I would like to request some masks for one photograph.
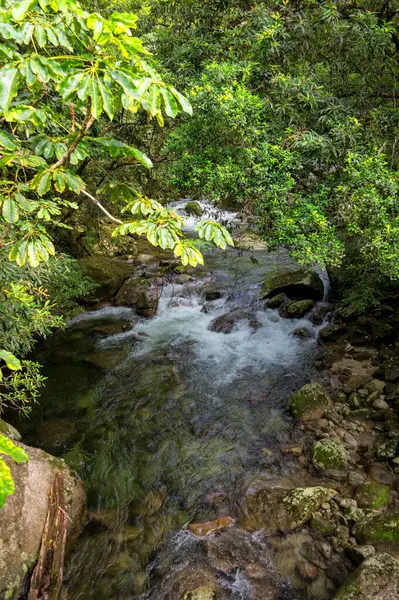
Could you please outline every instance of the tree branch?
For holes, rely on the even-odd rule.
[[[116,218],[110,213],[107,210],[97,199],[88,192],[87,191],[83,189],[80,193],[84,195],[90,199],[109,219],[118,224],[123,224],[123,221],[120,220]]]
[[[54,171],[68,161],[71,155],[78,145],[81,140],[87,135],[88,131],[96,119],[91,115],[91,108],[92,102],[90,97],[89,99],[85,117],[80,131],[71,145],[60,159],[50,167],[49,171]]]

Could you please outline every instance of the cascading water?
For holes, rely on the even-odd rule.
[[[266,541],[260,536],[230,529],[228,545],[240,559],[230,571],[216,543],[205,551],[199,539],[184,529],[191,520],[203,521],[234,512],[242,488],[251,478],[265,472],[283,476],[295,476],[295,468],[281,450],[291,441],[292,427],[283,410],[288,396],[311,377],[310,357],[316,345],[315,336],[303,340],[292,333],[301,326],[315,333],[315,327],[306,319],[281,319],[276,310],[265,309],[258,299],[261,281],[278,265],[290,263],[287,253],[256,252],[255,262],[250,253],[211,251],[206,254],[206,267],[185,284],[176,283],[172,276],[162,287],[157,315],[150,319],[139,318],[131,309],[109,308],[80,315],[71,321],[67,330],[51,338],[38,356],[50,378],[34,417],[21,428],[27,443],[35,443],[62,457],[78,470],[87,487],[91,518],[67,566],[66,585],[72,599],[96,600],[149,598],[155,600],[179,598],[181,573],[200,571],[205,580],[216,572],[225,598],[247,600],[264,597],[246,577],[245,564],[257,560],[281,598],[295,598],[288,582],[276,576]],[[241,310],[240,318],[228,334],[209,330],[214,319],[234,310]],[[217,300],[205,301],[210,290],[217,290]]]

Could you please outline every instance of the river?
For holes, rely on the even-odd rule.
[[[39,349],[37,357],[49,379],[31,419],[20,426],[25,441],[62,457],[79,472],[87,489],[91,519],[70,558],[66,571],[66,584],[71,600],[148,599],[156,600],[182,598],[182,576],[206,582],[216,577],[223,597],[240,600],[264,598],[246,575],[245,564],[260,564],[273,579],[279,598],[305,598],[288,579],[277,574],[269,547],[263,537],[233,528],[210,550],[186,528],[190,522],[207,521],[225,515],[235,516],[241,493],[251,480],[267,473],[280,478],[297,476],[296,463],[282,451],[293,440],[293,426],[284,408],[291,393],[312,378],[312,355],[316,347],[316,327],[306,319],[285,319],[259,301],[259,288],[265,277],[291,261],[286,252],[215,250],[206,251],[206,264],[191,280],[178,284],[176,275],[167,276],[162,283],[157,314],[152,318],[139,318],[131,308],[107,307],[76,316],[64,331],[54,335]],[[240,320],[229,334],[209,330],[210,323],[217,317],[239,307],[249,316]],[[314,337],[303,339],[292,334],[299,326],[312,330]],[[223,543],[237,558],[232,568]],[[213,293],[217,300],[205,301]]]

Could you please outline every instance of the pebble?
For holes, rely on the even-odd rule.
[[[344,498],[339,501],[339,505],[343,508],[347,508],[352,507],[356,508],[357,506],[357,501],[353,499],[348,498]]]
[[[308,562],[303,561],[305,562],[300,562],[298,565],[298,569],[302,578],[306,580],[310,580],[312,581],[316,579],[317,579],[319,572],[318,568],[314,565]]]
[[[320,419],[317,423],[318,426],[320,430],[327,430],[329,426],[329,423],[327,419]]]
[[[284,453],[298,457],[302,455],[304,448],[304,446],[300,445],[297,445],[293,446],[289,446],[283,449]]]
[[[357,390],[357,394],[358,394],[360,398],[365,399],[367,398],[369,394],[368,394],[367,390],[362,388],[362,389]]]
[[[387,410],[389,409],[389,405],[388,404],[385,400],[381,398],[378,398],[373,402],[372,407],[379,410]]]
[[[329,510],[331,508],[329,503],[325,502],[327,503],[323,503],[322,506],[322,508],[325,510]]]

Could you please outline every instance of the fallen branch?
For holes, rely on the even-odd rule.
[[[88,192],[83,189],[79,192],[89,198],[109,219],[118,224],[123,224],[123,221],[120,220],[116,218],[110,213],[107,210],[97,199]]]

